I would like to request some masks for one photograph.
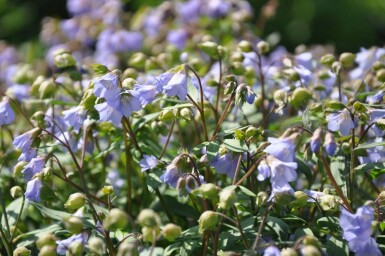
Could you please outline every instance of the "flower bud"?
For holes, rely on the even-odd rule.
[[[338,75],[340,73],[341,69],[341,63],[337,61],[336,61],[332,64],[331,68],[332,72]]]
[[[73,216],[69,217],[64,223],[66,229],[72,233],[74,234],[78,234],[82,232],[83,230],[83,225],[82,221],[79,217]]]
[[[45,119],[44,121],[45,115],[43,111],[38,111],[36,112],[32,115],[31,120],[35,121],[39,127],[45,127]]]
[[[227,210],[231,208],[237,200],[237,196],[234,189],[233,188],[229,189],[230,188],[226,188],[220,192],[219,197],[219,202],[218,207],[221,209]]]
[[[39,237],[36,241],[36,247],[39,249],[43,248],[45,246],[56,246],[56,240],[54,235],[50,233],[46,234],[44,234]]]
[[[186,178],[184,177],[179,177],[178,181],[177,182],[176,189],[179,191],[184,191],[186,188]]]
[[[39,91],[40,86],[45,80],[46,78],[43,76],[38,76],[34,81],[31,86],[31,91],[30,89],[31,94],[36,96],[38,93],[38,89]]]
[[[125,80],[123,79],[129,78],[136,79],[138,75],[138,72],[133,68],[128,68],[124,70],[122,76],[123,81]]]
[[[237,75],[242,75],[244,74],[246,70],[243,64],[244,63],[238,62],[234,62],[231,64],[231,68],[234,74]]]
[[[83,247],[82,243],[78,241],[73,241],[68,247],[68,249],[66,253],[66,256],[81,256],[83,251]]]
[[[21,173],[25,166],[25,165],[29,164],[25,161],[21,161],[17,163],[13,168],[13,177],[17,177],[21,176],[22,173]]]
[[[38,256],[56,256],[57,254],[56,250],[56,246],[52,245],[46,245],[42,247],[39,252]]]
[[[259,129],[258,129],[253,126],[249,126],[246,131],[246,139],[248,140],[255,136],[260,134],[260,133]]]
[[[135,79],[131,78],[127,78],[123,80],[122,83],[122,87],[128,89],[132,89],[137,82]]]
[[[245,140],[246,136],[245,132],[241,130],[237,129],[235,130],[234,131],[234,135],[235,139],[242,141]]]
[[[284,70],[283,72],[285,76],[286,76],[289,81],[294,82],[298,81],[300,78],[299,74],[298,73],[298,72],[291,68]]]
[[[286,248],[281,251],[281,256],[298,256],[298,253],[292,248]]]
[[[139,256],[138,246],[137,246],[133,243],[121,243],[119,246],[117,254],[117,256],[128,256],[126,255],[133,256]]]
[[[306,245],[308,246],[304,246],[301,250],[302,255],[311,256],[320,256],[322,255],[318,249],[318,248],[312,245]]]
[[[17,198],[23,195],[23,189],[22,191],[21,187],[17,186],[15,186],[11,188],[10,193],[13,198]]]
[[[274,97],[273,95],[274,100],[277,105],[283,105],[287,103],[287,93],[284,91],[280,89],[274,92]]]
[[[218,194],[220,190],[220,188],[216,185],[212,183],[205,183],[207,184],[203,184],[199,187],[193,191],[193,193],[202,197],[206,199],[212,200],[216,200],[218,198]]]
[[[128,223],[128,218],[127,214],[123,211],[117,208],[112,208],[106,217],[103,223],[103,228],[106,230],[114,230],[121,229],[125,228]]]
[[[106,246],[104,242],[101,238],[97,237],[93,236],[95,237],[91,237],[88,242],[88,246],[91,252],[92,252],[98,255],[104,255],[106,252]]]
[[[180,111],[180,115],[184,120],[188,121],[192,120],[191,119],[192,114],[190,109],[188,108],[182,108]]]
[[[217,44],[214,42],[210,41],[207,41],[200,44],[199,43],[199,48],[205,53],[209,56],[214,58],[218,58],[219,57],[218,52],[218,44]]]
[[[132,55],[128,61],[128,64],[132,67],[138,69],[144,69],[145,65],[145,60],[146,62],[147,57],[144,53],[138,52]]]
[[[231,81],[228,83],[227,84],[224,90],[224,94],[227,95],[232,94],[236,87],[236,82]]]
[[[318,152],[321,146],[322,142],[321,138],[322,134],[322,128],[317,128],[314,132],[311,138],[310,145],[311,149],[314,153]]]
[[[336,60],[334,56],[335,55],[329,54],[325,54],[327,55],[322,56],[320,60],[321,64],[322,64],[328,67],[332,67],[331,66],[335,61]]]
[[[249,41],[243,40],[239,42],[238,45],[239,50],[243,52],[251,52],[253,50],[253,46]]]
[[[230,61],[233,62],[243,62],[244,58],[243,54],[239,52],[234,52],[230,57]]]
[[[173,120],[175,116],[173,110],[169,109],[164,109],[166,110],[162,110],[159,116],[159,119],[164,122],[167,122]]]
[[[374,71],[379,71],[377,70],[384,69],[385,67],[385,63],[384,63],[380,61],[377,61],[373,63],[372,68]]]
[[[292,207],[297,208],[303,207],[306,206],[307,202],[307,194],[306,194],[302,191],[297,191],[294,193],[294,197],[296,198],[291,204]]]
[[[144,226],[146,227],[142,227],[142,232],[143,240],[149,242],[153,243],[152,242],[157,239],[161,232],[159,227],[148,227]]]
[[[376,200],[377,201],[381,202],[385,201],[385,191],[382,191],[378,196]]]
[[[269,196],[268,195],[265,191],[261,191],[259,192],[258,193],[256,199],[256,203],[257,207],[261,207],[262,206],[266,203]]]
[[[211,211],[206,211],[202,213],[198,221],[199,223],[199,231],[202,232],[208,230],[214,230],[216,229],[219,222],[219,217],[215,212]]]
[[[299,88],[296,88],[291,96],[291,100],[290,102],[294,107],[298,107],[304,105],[306,105],[308,101],[312,98],[312,96],[311,92],[307,89],[302,87],[297,87]]]
[[[137,218],[137,222],[142,226],[149,227],[158,227],[161,223],[160,217],[159,216],[154,210],[150,209],[143,209],[140,213]]]
[[[25,247],[20,247],[16,248],[13,252],[13,256],[27,256],[31,255],[31,251],[29,250]]]
[[[113,188],[113,186],[109,185],[105,185],[107,186],[104,186],[101,190],[104,195],[112,195],[114,191]]]
[[[315,247],[319,247],[320,245],[319,241],[315,236],[311,235],[305,235],[302,240],[303,244],[306,245],[311,245]]]
[[[55,93],[57,90],[55,83],[53,79],[48,79],[44,81],[40,84],[38,91],[40,99],[45,99],[53,97]]]
[[[269,43],[268,43],[265,41],[261,41],[257,43],[256,47],[259,54],[265,54],[269,52],[270,51],[270,47]]]
[[[379,69],[376,73],[376,77],[377,81],[384,82],[385,82],[385,69]]]
[[[160,68],[159,64],[156,59],[157,58],[151,57],[150,58],[145,60],[145,71],[148,72],[152,70],[155,70]]]
[[[339,60],[341,63],[343,67],[347,68],[351,67],[354,63],[356,57],[355,54],[349,52],[345,52],[340,55]]]
[[[274,196],[274,199],[277,205],[285,206],[290,204],[295,198],[292,194],[286,191],[281,191],[283,192],[276,192]]]
[[[188,188],[192,190],[196,188],[197,185],[196,182],[195,178],[191,175],[189,175],[186,179],[186,184]]]
[[[75,59],[70,53],[66,52],[62,51],[64,52],[55,53],[54,58],[54,64],[56,67],[64,69],[65,68],[75,67],[76,65],[76,61]]]
[[[168,241],[172,242],[178,237],[181,235],[182,231],[181,227],[177,225],[170,223],[166,225],[162,228],[162,234]]]
[[[67,201],[64,205],[66,209],[70,211],[74,211],[78,209],[83,206],[84,206],[85,202],[85,195],[82,193],[77,192],[70,195]]]
[[[333,156],[334,155],[337,148],[337,146],[334,140],[334,135],[332,133],[328,132],[329,133],[326,133],[324,140],[324,148],[327,153],[329,156]]]
[[[321,207],[324,211],[338,211],[340,205],[338,197],[332,195],[324,194],[326,195],[322,195],[319,199],[319,203]]]

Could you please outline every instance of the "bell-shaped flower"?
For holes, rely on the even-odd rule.
[[[295,150],[296,145],[294,140],[292,137],[280,138],[275,138],[269,137],[267,142],[270,142],[270,145],[264,149],[264,153],[265,152],[284,162],[294,162]]]
[[[346,109],[343,110],[336,113],[329,114],[326,118],[328,122],[328,129],[331,131],[340,131],[341,135],[345,136],[349,135],[351,131],[355,126],[355,125],[351,117],[350,112]]]
[[[28,181],[25,194],[26,199],[30,200],[28,201],[40,202],[40,194],[42,186],[43,186],[41,181],[39,177],[36,177]]]
[[[154,156],[143,155],[143,159],[140,162],[141,171],[144,172],[148,170],[152,169],[156,167],[158,163],[158,159]]]
[[[115,101],[117,94],[118,96],[119,90],[118,86],[119,84],[119,79],[117,75],[113,73],[110,72],[100,77],[96,78],[93,80],[94,86],[94,94],[95,96],[100,98],[104,98],[108,101]]]
[[[222,174],[226,174],[229,178],[233,179],[236,171],[238,159],[239,159],[240,155],[233,154],[232,152],[229,152],[225,154],[214,160],[212,164],[211,165],[215,168],[217,173]]]
[[[326,133],[324,140],[324,148],[327,153],[329,156],[333,156],[334,155],[337,148],[337,145],[334,139],[334,137],[332,133],[328,132],[329,133]]]
[[[114,108],[110,106],[107,102],[103,102],[103,103],[96,104],[94,107],[99,113],[100,120],[104,122],[110,122],[114,124],[116,126],[120,127],[121,124],[122,114],[119,112]]]
[[[34,158],[26,165],[25,165],[23,170],[22,171],[23,174],[26,181],[30,181],[34,175],[40,172],[43,168],[45,164],[45,158],[41,156]]]
[[[81,106],[75,106],[77,107],[72,107],[71,109],[63,111],[62,113],[64,117],[64,121],[68,126],[72,126],[75,132],[78,133],[80,128],[83,126],[84,121],[87,117],[87,111]]]
[[[2,101],[0,103],[0,126],[5,125],[11,124],[14,120],[15,118],[15,114],[9,103],[9,101],[8,97],[3,97]]]
[[[185,99],[187,95],[187,76],[184,72],[180,72],[173,75],[173,76],[163,88],[168,97],[176,96],[181,100],[185,100]]]
[[[157,86],[155,85],[143,85],[135,84],[134,87],[134,91],[137,92],[137,95],[143,107],[154,100],[160,91],[159,91]]]

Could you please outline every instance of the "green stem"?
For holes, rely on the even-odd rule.
[[[354,185],[354,177],[355,159],[355,140],[354,127],[352,130],[352,146],[350,164],[350,173],[349,178],[350,176],[349,193],[349,197],[351,204],[353,203]]]
[[[168,146],[170,139],[171,136],[174,128],[175,123],[175,119],[173,119],[169,133],[165,144],[159,157],[158,158],[159,160],[162,159],[162,158],[164,155]]]
[[[131,158],[129,146],[128,142],[127,131],[127,127],[124,123],[122,120],[123,132],[123,139],[125,147],[125,159],[126,161],[125,168],[127,183],[127,212],[130,217],[132,213],[132,187],[131,174],[132,176],[131,169],[133,169],[129,166]]]
[[[7,255],[13,255],[13,251],[11,243],[7,240],[6,236],[3,230],[3,228],[0,224],[0,233],[2,242],[4,245],[7,252]]]
[[[266,111],[265,107],[264,102],[266,98],[265,93],[265,80],[264,75],[262,69],[262,60],[261,56],[257,51],[258,61],[258,65],[259,73],[261,88],[261,101],[262,101],[261,105],[261,109],[263,120],[266,120]],[[262,125],[263,129],[264,128],[268,127],[268,122],[263,122]]]
[[[274,205],[273,202],[266,210],[266,211],[261,221],[260,226],[259,226],[257,235],[252,247],[252,255],[254,255],[254,252],[257,250],[258,246],[258,242],[262,232],[263,226],[264,226],[267,219],[268,215],[270,211]]]
[[[25,202],[25,198],[24,193],[22,197],[22,202],[21,207],[19,213],[18,217],[17,215],[17,221],[16,219],[14,231],[11,236],[10,241],[12,241],[15,236],[16,232],[17,232],[17,228],[19,224],[20,220],[23,210]]]
[[[8,217],[6,210],[5,201],[3,197],[2,191],[0,188],[0,198],[2,210],[6,226],[7,230],[8,236],[10,236],[10,229]]]
[[[171,223],[174,223],[174,220],[172,214],[167,206],[167,205],[158,188],[156,188],[155,191],[164,210],[168,218]]]
[[[239,230],[244,244],[247,251],[247,248],[249,248],[249,243],[246,238],[244,234],[243,229],[241,225],[240,220],[237,209],[234,205],[233,208],[233,210],[235,215],[237,219],[237,226]]]

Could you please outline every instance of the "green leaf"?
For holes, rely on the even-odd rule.
[[[348,245],[345,241],[337,239],[333,237],[331,237],[328,241],[326,245],[326,251],[327,255],[332,256],[348,256],[349,254],[349,249]]]
[[[150,190],[150,191],[154,191],[164,183],[160,180],[160,179],[155,173],[151,172],[146,176],[146,183]]]
[[[22,197],[20,197],[10,203],[6,208],[6,212],[8,219],[9,226],[13,226],[15,223],[19,214],[22,202]],[[3,213],[2,215],[1,222],[1,226],[6,227],[6,223],[5,218]],[[24,209],[25,211],[26,204],[24,205]]]
[[[146,248],[145,248],[141,251],[139,255],[142,256],[163,256],[164,254],[164,249],[161,247],[156,247],[154,248],[148,247]]]
[[[214,142],[209,142],[206,147],[206,151],[208,159],[210,163],[215,159],[218,153],[219,149],[219,147],[220,147],[218,143]]]
[[[313,231],[309,228],[298,228],[294,233],[294,240],[296,240],[302,237],[302,236],[309,235],[314,236],[314,235]]]
[[[379,225],[382,232],[385,230],[385,222],[381,222],[383,223],[379,223],[381,224]]]
[[[369,119],[369,112],[365,105],[364,105],[358,101],[356,101],[353,105],[354,111],[355,109],[355,113],[359,118],[359,119],[365,122]]]
[[[332,112],[341,110],[345,108],[345,105],[342,103],[338,101],[332,100],[325,100],[323,103],[324,111],[328,112]]]
[[[32,205],[37,209],[39,210],[41,214],[52,219],[58,220],[61,221],[72,216],[72,214],[66,212],[50,209],[38,203],[34,202],[28,202]]]
[[[248,151],[248,148],[246,144],[242,141],[241,141],[234,139],[225,139],[223,143],[228,149],[234,152],[244,152]]]
[[[308,181],[309,182],[311,182],[313,178],[312,172],[310,168],[302,158],[297,157],[296,156],[295,161],[298,165],[297,171],[303,173]]]
[[[379,146],[385,146],[385,142],[376,142],[372,143],[369,143],[363,144],[359,146],[354,149],[355,151],[358,150],[363,149],[367,149]]]
[[[272,216],[268,216],[267,218],[266,225],[273,229],[277,235],[279,239],[279,241],[286,241],[288,238],[289,226],[284,222],[280,219]]]
[[[238,187],[242,192],[251,197],[256,197],[256,195],[251,191],[247,188],[242,186],[238,186]]]
[[[44,235],[47,234],[54,233],[62,229],[62,228],[60,225],[56,224],[52,224],[52,225],[39,229],[34,230],[30,232],[22,234],[15,238],[16,241],[21,241],[17,243],[18,247],[24,246],[26,247],[35,243],[35,242],[39,237]]]
[[[319,228],[326,230],[329,232],[335,232],[339,230],[340,229],[339,222],[339,218],[337,217],[332,217],[328,216],[326,217],[322,217],[317,220],[317,224]]]
[[[93,64],[92,67],[93,70],[96,74],[103,75],[107,74],[109,71],[107,67],[103,65],[99,64]]]
[[[381,163],[383,162],[379,163],[368,163],[362,164],[354,168],[356,169],[353,169],[357,172],[358,171],[362,171],[364,172],[374,170],[385,170],[385,163]]]
[[[337,184],[341,189],[345,196],[347,196],[347,182],[345,182],[349,179],[344,175],[348,174],[346,173],[346,169],[348,168],[345,164],[345,157],[342,155],[337,155],[331,159],[330,168],[330,169]]]

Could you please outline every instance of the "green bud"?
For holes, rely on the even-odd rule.
[[[338,197],[331,195],[325,194],[320,197],[319,201],[321,208],[325,211],[338,211],[340,204]]]
[[[381,202],[385,201],[385,191],[382,191],[378,196],[376,200],[377,201]]]
[[[82,221],[79,217],[73,216],[69,217],[64,223],[66,229],[72,233],[74,234],[78,234],[82,232],[83,230],[83,225]]]
[[[106,230],[113,230],[121,229],[125,228],[128,223],[128,218],[127,214],[123,211],[117,208],[112,208],[106,217],[103,223],[103,228]]]
[[[377,70],[383,69],[385,68],[385,64],[384,63],[380,61],[376,61],[372,66],[372,69],[375,71],[379,71]]]
[[[117,256],[139,256],[138,246],[133,243],[121,243],[119,246],[117,254]]]
[[[227,75],[225,78],[226,81],[229,82],[235,82],[236,84],[237,80],[236,77],[233,75]]]
[[[355,54],[349,52],[345,52],[340,55],[339,60],[341,63],[343,67],[348,68],[352,66],[353,66],[354,62],[356,57]]]
[[[149,227],[158,227],[161,223],[160,217],[159,216],[154,210],[150,209],[143,209],[140,213],[137,218],[137,222],[142,226]]]
[[[214,42],[210,41],[206,41],[198,45],[199,48],[205,53],[211,57],[215,59],[218,59],[219,55],[218,52],[218,44]]]
[[[281,256],[298,256],[298,253],[292,248],[286,248],[281,251]]]
[[[253,127],[255,126],[251,126],[247,128],[246,133],[246,139],[248,140],[257,135],[261,133],[260,132],[257,128]]]
[[[302,255],[311,256],[320,256],[322,255],[320,251],[319,251],[317,247],[310,245],[306,245],[308,246],[304,246],[301,250]]]
[[[243,52],[251,52],[253,50],[253,46],[249,41],[243,40],[239,42],[238,45],[239,50]]]
[[[294,197],[296,198],[291,204],[292,207],[297,208],[303,207],[306,206],[307,202],[307,194],[306,194],[302,191],[297,191],[294,193]]]
[[[232,70],[235,75],[242,75],[244,74],[246,70],[243,64],[244,63],[238,62],[233,62],[231,66]]]
[[[157,59],[158,63],[159,63],[165,66],[169,65],[169,64],[172,60],[172,55],[168,53],[160,53],[157,57]]]
[[[96,97],[93,92],[93,88],[90,88],[85,91],[85,92],[80,103],[79,102],[79,106],[83,106],[85,110],[94,110],[95,100],[96,102]]]
[[[181,192],[185,190],[187,182],[186,183],[186,178],[184,177],[179,177],[178,181],[177,182],[176,189]]]
[[[57,255],[56,250],[56,246],[52,245],[46,245],[42,247],[39,252],[38,256],[55,256]]]
[[[17,198],[23,195],[23,191],[20,186],[15,186],[11,188],[10,193],[13,198]]]
[[[109,185],[105,185],[107,186],[104,186],[101,190],[104,195],[112,195],[114,191],[113,188],[113,186]]]
[[[192,113],[190,109],[188,108],[182,108],[180,111],[180,115],[184,120],[189,121],[191,120]]]
[[[265,41],[261,41],[257,43],[256,47],[259,54],[265,54],[269,52],[270,51],[270,47],[269,43],[268,43]]]
[[[164,109],[166,110],[162,110],[159,116],[159,119],[164,122],[167,122],[173,120],[175,116],[174,113],[174,111],[170,109]]]
[[[235,131],[234,129],[234,135],[235,139],[242,141],[245,140],[246,136],[245,132],[241,131],[243,130],[236,129]]]
[[[345,142],[343,142],[341,148],[342,150],[346,156],[350,155],[351,151],[351,145],[349,143]]]
[[[70,211],[74,211],[84,206],[85,202],[86,199],[84,194],[79,192],[71,194],[67,200],[67,201],[64,205],[66,209]]]
[[[219,217],[215,212],[211,211],[206,211],[202,213],[198,221],[199,223],[199,231],[202,232],[208,230],[216,230],[219,222]]]
[[[186,184],[188,188],[192,190],[195,189],[196,185],[196,181],[194,177],[191,175],[189,175],[186,179]]]
[[[123,81],[124,79],[129,78],[136,79],[138,75],[138,72],[133,68],[128,68],[124,70],[122,76]]]
[[[31,251],[29,250],[25,247],[19,247],[15,249],[13,253],[13,256],[27,256],[31,255]]]
[[[142,232],[143,240],[151,243],[158,238],[161,232],[160,228],[158,227],[148,227],[144,226],[146,227],[142,227]]]
[[[53,97],[55,93],[57,90],[55,83],[53,79],[50,79],[46,80],[41,83],[39,88],[38,91],[40,99],[45,99]]]
[[[138,52],[136,53],[134,53],[130,58],[128,62],[128,64],[134,68],[139,69],[144,69],[145,65],[145,60],[146,62],[147,57],[144,53]]]
[[[331,68],[332,72],[338,75],[340,73],[341,69],[341,67],[342,67],[340,62],[336,61],[332,64]]]
[[[212,200],[216,200],[218,198],[218,194],[220,190],[220,188],[216,185],[212,183],[205,183],[207,184],[203,184],[193,191],[193,193],[202,197],[206,199]]]
[[[234,91],[236,87],[236,82],[230,81],[232,82],[227,83],[226,88],[225,86],[224,94],[227,95],[232,94]]]
[[[125,88],[129,89],[133,89],[134,85],[138,83],[137,82],[135,79],[131,78],[127,78],[123,80],[122,83],[122,87]]]
[[[42,171],[44,178],[48,179],[48,178],[52,177],[53,173],[53,172],[52,168],[48,166],[49,167],[44,167],[42,170]]]
[[[298,81],[300,78],[299,74],[298,73],[298,72],[291,68],[284,70],[283,73],[287,78],[289,81],[294,82]]]
[[[319,247],[320,245],[319,241],[315,236],[311,235],[305,235],[302,240],[303,244],[306,245],[311,245],[315,247]]]
[[[106,246],[104,242],[101,238],[97,237],[93,236],[95,237],[91,237],[88,242],[88,246],[91,252],[95,253],[97,255],[104,255],[106,252]]]
[[[274,100],[277,105],[283,105],[287,103],[287,92],[284,91],[280,89],[274,92],[274,97],[273,95]]]
[[[244,58],[243,54],[239,52],[237,52],[233,53],[230,57],[230,61],[233,62],[243,62]]]
[[[69,53],[67,52],[63,52],[54,55],[54,65],[58,67],[59,68],[67,68],[74,67],[76,66],[76,62],[75,58]]]
[[[168,241],[172,242],[178,237],[181,235],[182,231],[181,227],[177,225],[170,223],[166,225],[162,228],[162,234]]]
[[[276,192],[274,196],[276,204],[279,205],[284,206],[291,204],[292,201],[295,200],[295,197],[291,194],[287,192]]]
[[[17,163],[13,168],[13,177],[17,177],[21,176],[22,173],[21,173],[25,166],[25,165],[29,164],[25,161],[21,161]]]
[[[148,59],[146,59],[145,64],[145,71],[148,72],[152,70],[155,70],[160,68],[160,67],[155,57],[151,57]]]
[[[320,60],[321,64],[322,64],[328,67],[332,67],[331,66],[335,61],[336,60],[334,56],[335,55],[329,54],[325,54],[327,55],[322,56]]]
[[[381,82],[385,82],[385,69],[379,69],[376,73],[376,79]]]
[[[18,68],[16,72],[12,78],[12,81],[19,84],[23,84],[32,83],[34,80],[36,76],[35,71],[32,67],[32,66],[28,64],[24,64],[24,65],[18,67]]]
[[[31,120],[35,121],[39,127],[45,127],[45,119],[44,121],[45,115],[43,111],[38,111],[36,112],[32,115]]]
[[[37,77],[34,81],[31,86],[31,94],[33,95],[37,95],[38,93],[38,91],[40,87],[41,83],[43,83],[46,79],[45,77],[40,75],[40,76]]]
[[[217,49],[219,57],[223,57],[221,58],[225,57],[226,53],[226,48],[220,45],[219,45]]]
[[[83,251],[83,246],[81,242],[75,241],[70,244],[66,253],[66,256],[81,256]]]
[[[312,96],[311,92],[307,89],[302,87],[297,87],[299,88],[296,88],[291,96],[291,100],[290,102],[292,106],[297,107],[304,105],[306,105],[308,101],[312,98]]]
[[[48,233],[40,236],[39,237],[36,241],[36,247],[39,249],[43,248],[45,246],[56,246],[56,240],[54,235],[50,233]]]
[[[234,204],[237,200],[237,196],[234,189],[232,188],[226,188],[222,190],[219,195],[219,201],[218,208],[226,210],[230,209]]]

